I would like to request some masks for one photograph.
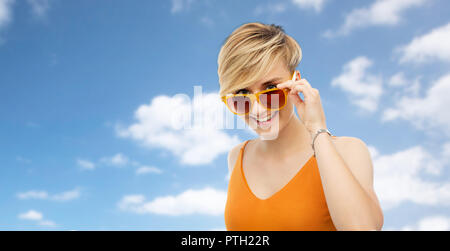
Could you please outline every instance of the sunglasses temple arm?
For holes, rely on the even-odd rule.
[[[292,81],[296,81],[296,79],[298,71],[296,70],[295,69],[292,79]]]

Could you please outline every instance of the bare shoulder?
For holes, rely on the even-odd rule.
[[[332,138],[333,142],[338,150],[338,151],[343,152],[352,152],[360,150],[364,150],[364,147],[367,151],[367,146],[364,141],[356,137],[346,136],[333,136]]]
[[[229,173],[231,174],[233,170],[233,166],[234,167],[237,160],[239,156],[240,149],[242,148],[245,143],[245,142],[246,141],[242,142],[233,147],[232,148],[229,152],[228,155],[228,165]]]

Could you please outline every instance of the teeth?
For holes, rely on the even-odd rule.
[[[270,119],[272,117],[268,117],[264,119],[260,119],[257,121],[264,122]]]
[[[260,122],[265,122],[272,118],[276,113],[275,113],[273,114],[272,115],[272,116],[264,118],[265,119],[255,119]]]

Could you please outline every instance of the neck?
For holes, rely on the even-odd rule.
[[[309,132],[304,125],[295,114],[293,114],[287,125],[278,133],[278,137],[273,140],[259,140],[260,150],[263,152],[271,153],[281,157],[285,157],[292,156],[300,152],[311,151],[312,153],[312,148],[310,144],[311,136]]]

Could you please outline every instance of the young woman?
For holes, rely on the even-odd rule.
[[[306,79],[301,79],[300,73],[295,70],[302,57],[301,48],[295,40],[284,32],[283,27],[258,23],[247,23],[239,27],[228,36],[220,51],[218,59],[218,71],[222,101],[235,114],[242,118],[258,134],[258,138],[243,142],[231,149],[228,155],[228,164],[230,175],[225,213],[225,222],[227,230],[381,230],[383,223],[383,214],[373,187],[373,169],[371,157],[366,144],[357,137],[334,136],[328,131],[319,93]],[[299,95],[300,91],[304,95],[304,100]],[[299,116],[295,116],[294,105]]]

